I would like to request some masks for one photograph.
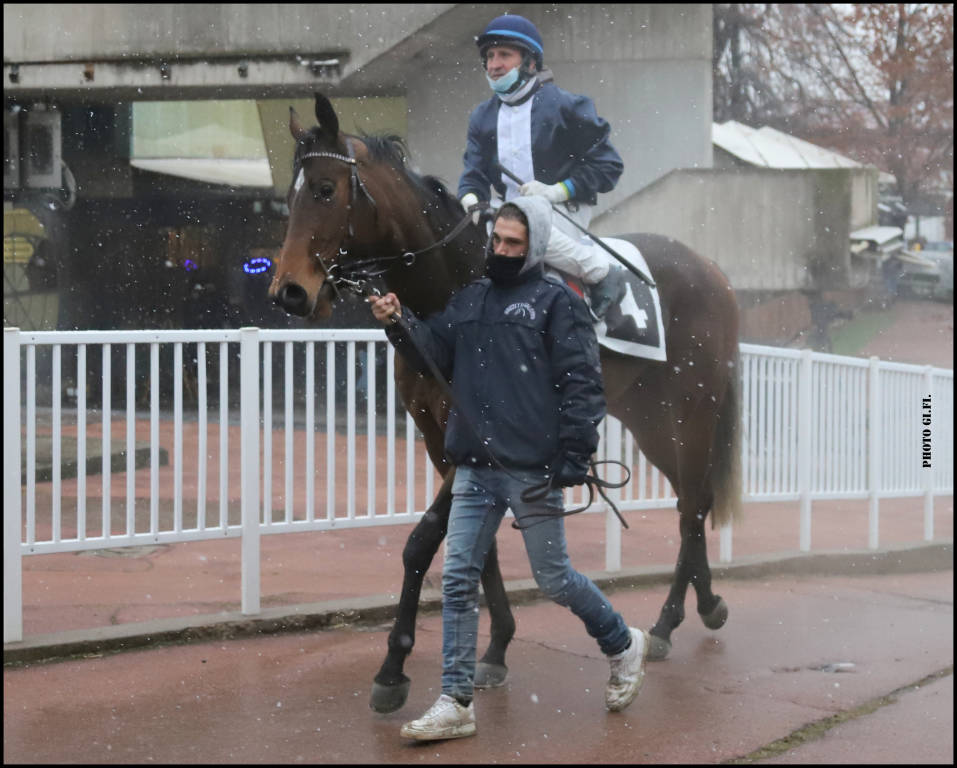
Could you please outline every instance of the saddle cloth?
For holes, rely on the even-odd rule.
[[[603,319],[596,324],[595,328],[599,344],[614,351],[636,357],[662,361],[666,360],[665,338],[658,290],[649,286],[605,251],[599,249],[612,268],[619,268],[625,271],[626,289],[623,299],[608,309]],[[654,278],[638,248],[631,242],[615,238],[600,238],[603,242],[643,273]]]

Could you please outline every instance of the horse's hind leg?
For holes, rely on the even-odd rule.
[[[684,603],[689,584],[693,585],[697,594],[697,609],[706,625],[713,629],[720,628],[727,616],[727,609],[723,600],[712,593],[710,568],[708,563],[705,532],[705,522],[714,499],[711,487],[710,467],[713,426],[702,428],[701,423],[713,425],[714,419],[699,412],[698,418],[682,420],[684,424],[696,428],[679,430],[681,446],[678,450],[677,488],[681,543],[673,583],[656,623],[650,631],[651,639],[649,658],[658,660],[667,657],[671,647],[670,634],[684,620]]]
[[[648,657],[658,660],[665,658],[671,650],[671,632],[684,620],[684,602],[689,584],[693,585],[697,594],[697,609],[705,625],[712,629],[720,629],[727,617],[727,608],[722,598],[712,592],[710,567],[708,563],[706,547],[705,522],[708,506],[693,500],[684,503],[679,498],[679,504],[681,544],[672,585],[657,622],[650,631],[652,642]]]
[[[515,632],[515,621],[510,609],[498,561],[496,543],[494,539],[487,557],[481,578],[491,622],[490,631],[490,643],[484,655],[476,664],[474,683],[475,687],[482,688],[497,687],[503,685],[506,679],[505,651]]]

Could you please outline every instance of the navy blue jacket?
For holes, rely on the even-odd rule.
[[[503,283],[484,278],[470,283],[457,292],[444,310],[421,320],[403,307],[415,345],[429,355],[450,380],[457,407],[451,408],[445,438],[445,454],[454,465],[490,466],[490,457],[462,417],[466,417],[496,457],[506,468],[550,470],[558,454],[589,457],[598,445],[597,425],[606,411],[597,341],[584,302],[559,279],[545,276],[541,263],[523,271],[514,282]],[[387,337],[410,364],[426,374],[429,370],[398,324],[387,328]]]
[[[608,192],[614,188],[623,170],[622,159],[609,141],[610,125],[598,116],[593,101],[586,96],[569,93],[550,81],[544,83],[534,92],[530,118],[531,128],[532,161],[536,180],[548,184],[565,181],[572,190],[570,200],[595,205],[598,193]],[[508,109],[496,95],[476,107],[470,115],[463,171],[459,181],[457,194],[460,199],[467,193],[473,193],[481,200],[489,200],[491,185],[504,198],[506,187],[492,167],[498,160],[497,122],[500,108]]]

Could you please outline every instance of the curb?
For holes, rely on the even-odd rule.
[[[386,594],[264,609],[254,617],[235,612],[166,619],[37,635],[19,642],[4,644],[4,666],[92,657],[146,648],[235,639],[287,632],[313,631],[350,626],[370,626],[392,621],[395,614],[396,599]],[[953,540],[928,544],[906,545],[879,550],[834,550],[811,554],[791,552],[745,557],[732,564],[712,566],[712,579],[751,579],[785,575],[820,577],[825,576],[885,575],[953,569]],[[599,588],[607,592],[670,584],[674,570],[672,565],[625,569],[616,572],[598,571],[586,573]],[[533,579],[507,581],[505,587],[511,603],[517,605],[544,599]],[[420,614],[438,612],[441,607],[441,592],[436,589],[422,589],[419,605]]]

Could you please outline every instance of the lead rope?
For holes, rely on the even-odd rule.
[[[625,529],[630,528],[617,507],[603,490],[607,488],[621,488],[630,481],[631,471],[626,465],[615,460],[604,460],[596,462],[589,462],[591,470],[594,474],[585,476],[583,483],[588,489],[588,502],[579,508],[557,512],[533,513],[525,517],[562,518],[585,511],[593,502],[595,489],[614,512]],[[492,464],[515,480],[522,482],[521,478],[517,477],[504,466],[487,446],[473,425],[459,406],[445,377],[438,368],[431,356],[425,353],[415,341],[407,321],[399,315],[392,314],[392,321],[400,326],[406,338],[426,364],[450,404],[458,409],[461,418],[491,460]],[[521,495],[521,499],[526,502],[534,502],[542,499],[553,490],[560,488],[558,484],[558,469],[556,460],[556,468],[552,476],[543,482],[526,488]],[[597,464],[618,464],[625,470],[626,479],[618,483],[613,483],[597,476]],[[517,519],[512,522],[513,529],[524,530],[546,521],[545,519],[525,525],[520,525]],[[372,288],[373,293],[380,295],[379,290]]]

